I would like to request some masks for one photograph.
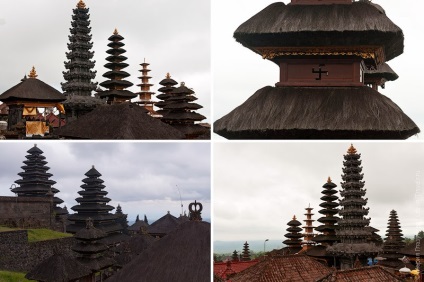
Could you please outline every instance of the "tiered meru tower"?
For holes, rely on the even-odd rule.
[[[341,217],[338,223],[339,228],[335,232],[340,242],[328,247],[327,252],[331,254],[339,256],[341,260],[341,268],[346,269],[353,268],[355,260],[359,260],[362,265],[365,266],[368,258],[376,256],[381,249],[367,240],[372,236],[371,231],[365,228],[370,223],[370,219],[365,217],[369,213],[369,208],[366,208],[367,200],[364,196],[367,190],[363,188],[364,184],[360,156],[352,144],[344,157],[344,165],[342,177],[343,181],[341,185],[342,189],[340,192],[341,197],[339,214]]]
[[[111,48],[106,51],[110,55],[105,59],[109,62],[103,66],[106,68],[111,70],[107,72],[102,76],[109,79],[99,84],[103,87],[107,88],[109,90],[98,92],[99,98],[106,99],[108,104],[118,103],[128,101],[137,96],[137,95],[125,89],[133,85],[134,84],[124,79],[125,78],[130,76],[130,74],[122,70],[128,66],[128,64],[124,62],[127,60],[127,57],[121,55],[127,51],[121,47],[126,45],[122,42],[121,42],[124,38],[118,32],[116,28],[112,35],[107,39],[111,41],[107,46]]]
[[[161,94],[157,95],[157,98],[162,100],[154,104],[161,109],[157,111],[157,113],[163,116],[164,114],[169,112],[170,111],[163,108],[169,104],[168,100],[171,96],[172,98],[172,93],[175,88],[175,85],[179,84],[173,79],[172,79],[170,74],[168,73],[167,72],[165,79],[162,80],[158,83],[163,86],[157,90],[161,92]]]
[[[298,251],[301,249],[302,235],[300,232],[302,231],[301,225],[302,225],[296,218],[296,216],[293,216],[292,220],[287,223],[288,227],[289,226],[286,230],[290,233],[288,233],[284,235],[287,239],[282,242],[290,249],[293,249],[293,252],[290,253],[293,253]]]
[[[150,69],[148,69],[149,63],[146,63],[144,59],[144,62],[141,64],[142,68],[140,71],[141,72],[141,76],[137,78],[141,79],[141,84],[136,85],[141,88],[141,91],[138,93],[140,101],[136,103],[144,107],[149,111],[149,115],[153,116],[154,117],[158,117],[158,113],[155,112],[153,107],[155,103],[156,102],[152,101],[152,96],[155,92],[151,92],[150,88],[154,85],[149,83],[150,78],[151,80],[151,76],[149,76]]]
[[[333,183],[329,176],[327,182],[323,186],[324,189],[321,193],[325,195],[320,198],[323,202],[319,206],[323,208],[318,211],[322,215],[317,221],[323,224],[315,228],[315,230],[321,232],[322,234],[317,235],[313,240],[318,243],[320,243],[327,246],[332,244],[337,241],[336,233],[337,223],[339,219],[336,215],[338,211],[337,207],[340,205],[337,203],[338,197],[334,194],[338,193],[336,189],[337,185]]]
[[[307,250],[311,248],[312,246],[316,244],[313,240],[315,235],[313,231],[314,229],[313,222],[316,221],[312,219],[313,214],[312,212],[313,208],[310,207],[310,204],[307,209],[306,207],[305,209],[307,212],[303,215],[307,216],[305,220],[302,220],[305,222],[305,226],[303,226],[304,231],[303,235],[304,239],[302,242],[302,246],[303,250]]]
[[[115,208],[107,204],[112,200],[105,196],[109,193],[103,190],[105,189],[104,181],[100,178],[101,174],[93,167],[84,175],[88,176],[81,181],[85,184],[81,185],[82,190],[77,193],[82,197],[76,198],[78,205],[74,205],[71,209],[76,212],[67,218],[72,222],[67,229],[69,233],[75,233],[86,226],[86,222],[90,217],[93,222],[94,227],[106,232],[113,242],[113,237],[117,237],[123,232],[123,228],[119,223],[119,215],[110,213]]]
[[[394,102],[364,84],[364,72],[369,69],[378,69],[380,65],[402,54],[404,38],[402,30],[391,21],[380,6],[368,1],[336,0],[293,0],[288,4],[278,2],[270,5],[245,22],[235,31],[234,36],[239,43],[278,65],[280,69],[280,78],[274,87],[268,86],[260,89],[244,103],[214,123],[215,132],[229,139],[397,139],[405,139],[419,132],[419,128]]]
[[[402,262],[398,260],[404,256],[399,252],[405,247],[405,243],[402,232],[396,210],[391,210],[387,228],[386,237],[383,244],[383,249],[379,256],[386,258],[378,264],[382,264],[381,265],[398,269],[404,266]]]
[[[92,82],[95,77],[97,71],[92,71],[96,62],[91,60],[95,53],[90,51],[93,46],[92,40],[90,21],[89,9],[82,0],[80,0],[77,5],[76,9],[73,9],[73,12],[69,39],[70,43],[67,44],[69,52],[65,53],[69,62],[65,62],[65,68],[68,70],[63,72],[63,75],[66,82],[61,84],[65,96],[73,95],[86,96],[91,96],[92,91],[96,90],[97,84]]]
[[[165,110],[168,110],[168,112],[163,114],[162,120],[180,131],[185,134],[186,139],[194,139],[203,134],[207,132],[206,128],[200,125],[194,123],[202,120],[206,118],[202,115],[194,111],[203,108],[202,106],[196,103],[192,102],[198,99],[192,94],[196,93],[192,90],[186,87],[183,81],[180,86],[171,92],[172,96],[167,99],[168,104],[162,108]]]
[[[67,119],[74,119],[94,109],[98,105],[102,102],[92,97],[92,92],[97,88],[97,83],[92,82],[96,75],[96,71],[92,71],[96,63],[92,59],[94,55],[94,51],[90,51],[93,47],[90,23],[89,9],[82,0],[80,0],[73,12],[70,31],[69,42],[67,45],[69,52],[65,53],[68,61],[64,62],[66,70],[62,73],[66,82],[61,83],[64,94],[67,98],[64,104]]]
[[[57,183],[56,181],[49,179],[53,174],[46,172],[51,168],[45,165],[49,162],[47,162],[42,150],[37,147],[35,144],[32,148],[27,151],[30,154],[25,156],[27,160],[23,161],[24,165],[21,167],[24,171],[17,174],[23,178],[15,181],[19,186],[10,190],[19,197],[41,197],[46,198],[53,197],[53,209],[56,220],[61,220],[62,217],[67,216],[67,209],[59,207],[59,204],[63,203],[63,200],[55,196],[59,191],[59,190],[51,186]]]
[[[242,254],[241,261],[249,261],[251,260],[250,255],[249,245],[246,240],[243,246],[243,250]]]

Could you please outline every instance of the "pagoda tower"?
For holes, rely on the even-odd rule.
[[[386,237],[384,240],[382,253],[381,251],[380,256],[386,259],[378,263],[381,265],[398,269],[404,266],[404,265],[399,259],[404,256],[400,253],[405,246],[405,240],[404,240],[401,228],[397,214],[396,210],[391,210],[390,214],[387,228]]]
[[[235,249],[232,255],[232,261],[234,262],[239,261],[239,257],[237,252]]]
[[[80,0],[73,12],[70,31],[69,42],[67,45],[69,52],[65,54],[68,60],[65,64],[66,71],[63,72],[63,76],[66,82],[61,84],[65,96],[73,95],[84,96],[91,96],[92,91],[96,90],[97,84],[92,82],[95,77],[97,71],[92,71],[95,65],[95,61],[91,60],[94,55],[94,51],[90,51],[93,46],[92,40],[90,21],[89,9],[82,0]]]
[[[122,209],[119,203],[118,205],[115,213],[118,217],[118,218],[117,222],[123,227],[123,232],[124,234],[128,234],[128,225],[127,214],[124,214],[122,211]]]
[[[154,110],[154,106],[155,102],[153,101],[152,100],[152,96],[155,92],[151,92],[150,87],[154,86],[149,81],[151,78],[148,73],[152,70],[148,69],[149,63],[146,63],[145,58],[143,64],[139,64],[143,67],[140,71],[141,72],[141,76],[137,78],[141,79],[141,84],[136,85],[141,88],[141,92],[137,93],[139,96],[140,101],[136,103],[144,107],[149,111],[149,115],[153,116],[154,117],[158,117],[158,115]]]
[[[336,215],[338,211],[337,207],[340,205],[336,202],[339,198],[334,194],[338,193],[336,189],[337,185],[333,183],[329,176],[327,182],[322,186],[324,189],[321,193],[325,195],[319,199],[323,201],[320,205],[323,209],[319,210],[319,213],[324,215],[317,220],[323,224],[315,228],[316,231],[322,232],[322,234],[317,235],[313,240],[318,243],[329,246],[336,242],[337,242],[336,231],[337,227],[336,225],[339,219]]]
[[[286,240],[282,242],[289,248],[293,249],[297,248],[302,249],[301,245],[302,241],[300,238],[304,237],[303,236],[300,232],[302,231],[302,228],[300,228],[301,224],[296,218],[296,216],[293,216],[293,219],[286,224],[290,227],[286,229],[289,233],[285,234]]]
[[[234,33],[234,38],[245,47],[278,65],[280,70],[279,78],[274,87],[268,86],[261,88],[242,104],[214,123],[214,132],[228,139],[405,139],[421,131],[416,124],[390,99],[364,84],[364,73],[371,69],[378,69],[380,65],[402,54],[404,47],[404,38],[402,30],[389,19],[381,7],[369,1],[337,0],[293,0],[288,4],[280,2],[271,4],[239,26]]]
[[[338,222],[339,228],[335,233],[340,242],[327,247],[327,252],[340,257],[342,269],[349,269],[354,267],[355,260],[359,259],[360,263],[365,266],[368,258],[374,258],[381,249],[373,243],[368,241],[372,234],[371,230],[364,228],[370,224],[370,219],[365,217],[369,213],[369,208],[366,208],[367,201],[364,197],[367,189],[363,189],[365,182],[362,181],[363,177],[360,156],[352,144],[344,157],[344,165],[342,177],[343,181],[341,185],[343,189],[339,192],[343,198],[340,201],[341,208],[339,211],[340,219]]]
[[[108,267],[112,266],[117,262],[105,256],[106,255],[105,251],[109,248],[101,241],[108,235],[103,231],[94,227],[93,222],[91,218],[87,218],[85,228],[80,229],[74,236],[76,240],[76,244],[71,248],[77,255],[77,260],[82,264],[88,268],[93,272],[93,278],[95,273],[100,272]]]
[[[124,79],[125,78],[130,76],[130,74],[122,70],[129,65],[125,63],[128,58],[122,55],[127,51],[121,47],[126,45],[122,42],[121,42],[124,38],[118,32],[116,28],[112,35],[107,39],[111,41],[107,46],[111,48],[106,51],[109,55],[106,59],[109,63],[105,64],[104,67],[110,70],[102,76],[109,79],[99,84],[103,87],[107,88],[109,90],[98,92],[98,96],[103,99],[106,99],[108,104],[117,103],[128,101],[137,96],[137,95],[125,89],[133,85],[134,84]]]
[[[314,214],[312,212],[313,208],[310,207],[310,204],[307,209],[306,207],[305,210],[308,211],[304,214],[306,217],[305,222],[305,226],[303,226],[304,230],[305,231],[303,235],[304,239],[301,243],[302,243],[302,246],[303,250],[307,250],[311,248],[312,246],[316,244],[313,240],[315,236],[313,229],[315,228],[312,223],[316,220],[311,219]]]
[[[250,255],[249,245],[246,240],[245,244],[244,242],[243,250],[241,260],[242,261],[249,261],[251,260]]]
[[[64,216],[68,214],[66,208],[62,208],[58,205],[63,204],[63,200],[54,195],[60,191],[52,186],[57,182],[48,178],[53,177],[53,174],[46,172],[51,168],[47,166],[47,162],[42,150],[38,148],[36,144],[26,152],[30,155],[25,156],[27,160],[23,161],[24,165],[21,167],[24,171],[17,174],[23,178],[15,181],[19,186],[10,190],[19,197],[41,197],[46,198],[53,197],[53,209],[56,220],[60,220]]]
[[[204,107],[196,103],[192,102],[198,99],[192,94],[196,93],[192,90],[186,87],[183,81],[180,86],[171,92],[172,96],[167,99],[168,104],[164,106],[164,110],[169,110],[169,112],[163,114],[162,121],[171,125],[186,135],[186,139],[194,139],[203,134],[207,132],[206,128],[198,124],[195,124],[195,122],[200,121],[206,118],[202,115],[194,111]]]
[[[178,84],[175,80],[171,78],[171,74],[167,73],[165,79],[162,80],[158,83],[163,86],[157,90],[162,93],[158,95],[157,94],[157,98],[163,100],[161,101],[160,101],[155,104],[160,110],[157,111],[157,113],[163,116],[164,114],[169,112],[169,110],[165,110],[164,107],[169,104],[168,99],[173,96],[172,95],[173,90],[177,87],[174,86]]]
[[[82,180],[83,184],[79,187],[83,189],[77,193],[82,197],[75,198],[79,205],[75,205],[71,209],[76,212],[67,218],[73,223],[67,226],[67,231],[74,234],[86,226],[87,219],[90,218],[93,222],[94,227],[107,233],[110,238],[111,244],[115,242],[115,238],[119,238],[123,231],[123,226],[119,222],[119,215],[110,213],[115,208],[107,204],[112,200],[105,196],[109,193],[103,190],[105,189],[104,181],[100,178],[101,174],[93,167],[84,175],[88,177]]]

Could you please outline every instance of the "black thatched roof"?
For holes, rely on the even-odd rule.
[[[54,132],[57,136],[79,139],[181,139],[185,137],[182,133],[168,125],[148,115],[146,108],[129,103],[121,103],[117,104],[100,106],[76,120],[67,124],[66,126]]]
[[[150,225],[147,229],[148,233],[154,235],[164,235],[169,233],[177,227],[180,223],[177,218],[172,215],[168,212],[168,213]]]
[[[357,87],[272,87],[268,86],[259,90],[245,102],[231,112],[214,123],[214,131],[221,136],[231,139],[405,139],[420,132],[417,126],[393,101],[367,86]]]
[[[149,248],[124,267],[121,271],[112,276],[108,281],[112,282],[117,281],[153,281],[157,282],[180,281],[188,281],[207,282],[211,281],[210,239],[210,223],[204,222],[188,221],[178,226],[178,228],[163,238],[157,241]]]
[[[49,282],[66,282],[71,281],[87,276],[91,274],[91,270],[87,267],[83,265],[75,259],[71,257],[61,254],[54,254],[54,255],[45,260],[39,264],[32,270],[26,274],[25,278],[32,280],[42,281]]]
[[[347,5],[286,5],[281,2],[271,4],[238,27],[234,34],[235,39],[246,47],[305,46],[384,46],[386,59],[389,60],[403,53],[403,43],[404,39],[402,30],[391,21],[382,10],[375,5],[362,1]]]
[[[383,78],[387,80],[388,81],[393,81],[397,79],[399,77],[387,63],[383,63],[383,64],[378,65],[376,69],[369,70],[365,70],[364,75],[366,81],[367,79],[368,78]]]
[[[151,247],[154,242],[160,239],[155,239],[154,237],[147,234],[138,234],[133,236],[128,240],[122,243],[114,249],[114,252],[118,254],[114,258],[119,266],[123,266],[128,263],[132,260],[137,256],[142,253],[147,249]]]
[[[129,231],[133,231],[138,232],[144,227],[147,228],[149,226],[145,221],[141,220],[137,221],[134,224],[129,227],[128,228]]]
[[[40,80],[35,78],[29,78],[21,80],[21,82],[11,88],[0,95],[0,101],[5,102],[15,100],[22,100],[42,102],[60,102],[66,100],[66,97],[59,92],[59,91]]]

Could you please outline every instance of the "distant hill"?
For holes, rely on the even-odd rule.
[[[235,249],[239,252],[242,251],[245,241],[213,241],[213,253],[221,254],[228,253],[232,253]],[[264,240],[254,240],[252,241],[248,241],[249,247],[250,250],[256,252],[264,252]],[[270,240],[265,243],[266,251],[270,251],[274,249],[281,249],[284,245],[281,240]]]

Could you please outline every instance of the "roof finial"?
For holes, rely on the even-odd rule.
[[[118,35],[118,31],[116,27],[113,33],[114,35]]]
[[[37,144],[34,144],[34,147],[37,147]]]
[[[166,78],[169,79],[171,78],[171,76],[169,72],[166,74]]]
[[[331,183],[332,181],[330,177],[331,176],[328,176],[327,183]]]
[[[181,86],[185,86],[185,82],[181,82]]]
[[[347,152],[349,154],[356,154],[356,152],[357,152],[355,147],[353,145],[352,143]]]
[[[80,0],[77,4],[77,8],[84,8],[82,9],[86,8],[86,6],[83,0]]]
[[[29,78],[35,78],[39,76],[36,74],[36,72],[35,67],[33,66],[29,74]]]
[[[96,166],[92,165],[92,169],[95,169],[95,167]]]
[[[296,220],[296,216],[294,214],[293,219],[294,220]]]

